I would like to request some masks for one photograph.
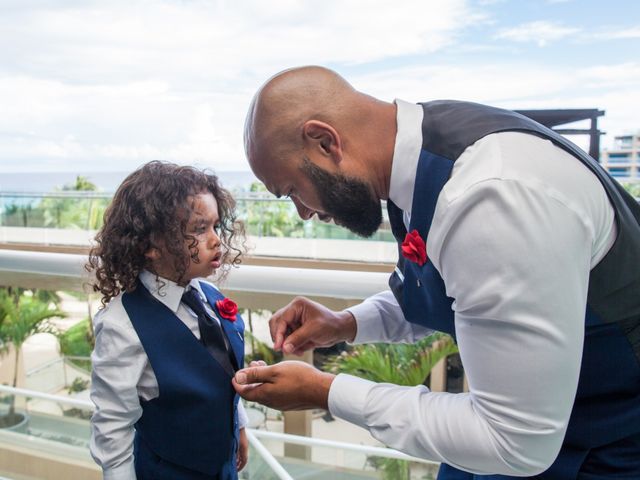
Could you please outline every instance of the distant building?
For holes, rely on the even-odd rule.
[[[640,130],[636,133],[614,137],[614,148],[603,150],[601,154],[601,162],[605,169],[614,177],[640,179]]]

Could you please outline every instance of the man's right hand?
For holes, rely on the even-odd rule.
[[[318,347],[328,347],[342,341],[353,341],[355,337],[357,328],[355,319],[351,313],[347,311],[337,312],[330,310],[322,305],[303,297],[297,297],[289,304],[276,312],[269,321],[270,330],[275,350],[281,350],[285,353],[290,354],[301,355],[304,351]]]

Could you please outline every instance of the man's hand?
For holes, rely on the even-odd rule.
[[[310,365],[299,361],[286,361],[268,367],[262,362],[252,362],[251,367],[238,371],[232,381],[234,387],[240,396],[249,401],[254,401],[278,410],[299,410],[315,408],[328,409],[328,394],[334,375],[322,372]]]
[[[248,459],[249,444],[245,428],[241,428],[239,431],[239,442],[237,454],[237,471],[240,471],[246,466]]]
[[[352,341],[355,337],[357,328],[355,319],[349,311],[338,312],[332,311],[320,304],[303,297],[298,297],[289,304],[276,312],[269,321],[269,325],[275,350],[281,350],[285,353],[300,355],[305,351],[313,348],[331,346],[341,341]]]

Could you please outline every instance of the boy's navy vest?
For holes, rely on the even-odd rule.
[[[581,478],[579,473],[598,463],[607,466],[607,461],[623,470],[634,472],[623,478],[640,478],[640,205],[590,157],[558,134],[517,113],[472,103],[451,101],[436,101],[424,104],[423,141],[416,176],[409,231],[417,230],[426,241],[440,192],[449,178],[453,164],[466,148],[489,134],[508,131],[521,132],[548,139],[583,163],[601,182],[615,211],[617,237],[609,252],[590,273],[585,319],[585,340],[577,395],[561,452],[549,470],[535,479],[564,479]],[[404,259],[400,253],[397,268],[389,280],[389,284],[408,321],[455,335],[453,299],[447,297],[443,279],[429,260],[422,266]],[[389,201],[388,210],[393,233],[400,246],[406,233],[400,209]],[[443,464],[439,479],[510,478],[502,476],[473,476]],[[584,478],[609,478],[605,475]]]
[[[148,357],[159,386],[159,396],[149,401],[141,400],[143,414],[135,426],[136,436],[134,453],[138,478],[189,480],[219,479],[224,480],[237,478],[235,457],[238,441],[238,428],[237,407],[239,398],[232,385],[230,376],[186,326],[169,308],[153,297],[140,281],[135,291],[123,294],[122,303]],[[238,365],[242,369],[244,356],[243,321],[238,314],[236,322],[221,320]],[[213,306],[223,295],[209,284],[202,282],[200,284],[209,304]]]

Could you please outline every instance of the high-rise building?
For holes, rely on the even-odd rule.
[[[601,154],[601,162],[604,167],[613,177],[622,178],[632,178],[636,179],[640,178],[640,130],[634,134],[628,134],[615,137],[613,148],[603,150]]]

